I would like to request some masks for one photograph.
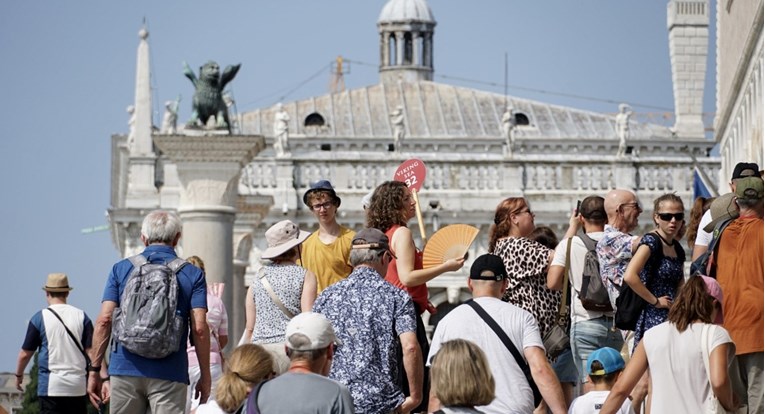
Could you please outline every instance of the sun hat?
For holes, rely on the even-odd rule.
[[[708,233],[712,233],[719,223],[731,219],[736,219],[739,215],[739,211],[737,206],[734,201],[735,195],[734,193],[729,193],[717,197],[711,204],[709,209],[712,219],[713,220],[702,229]]]
[[[316,192],[326,192],[335,202],[338,207],[340,206],[341,200],[337,195],[330,181],[322,179],[311,184],[310,188],[305,192],[303,196],[303,200],[304,204],[310,208],[309,202],[308,198],[311,193]]]
[[[365,211],[371,205],[372,197],[374,193],[374,189],[368,193],[361,199],[362,207]]]
[[[625,366],[624,360],[618,351],[609,347],[603,347],[592,352],[587,359],[587,371],[590,376],[601,376],[610,374],[620,370],[623,370]],[[600,362],[603,368],[593,371],[592,364],[596,361]]]
[[[500,257],[492,254],[484,254],[484,255],[477,257],[473,263],[470,270],[470,279],[481,280],[485,280],[502,281],[504,278],[508,277],[504,263]]]
[[[722,289],[719,284],[714,278],[702,275],[699,275],[702,279],[704,281],[707,293],[715,299],[720,305],[719,311],[715,320],[713,323],[720,325],[723,323],[723,312],[722,308],[723,298],[723,294]]]
[[[261,254],[261,259],[271,259],[277,257],[287,251],[300,244],[310,236],[310,232],[301,231],[296,224],[289,220],[283,220],[270,227],[265,233],[265,237],[269,247]]]
[[[70,290],[74,289],[69,286],[68,279],[67,275],[63,273],[50,273],[47,277],[46,285],[42,289],[48,292],[53,292],[55,293],[72,291]]]
[[[300,351],[307,351],[321,349],[325,348],[332,344],[342,345],[342,342],[336,337],[335,332],[329,320],[321,314],[313,312],[305,312],[297,315],[289,321],[286,327],[285,334],[285,345],[293,350]]]

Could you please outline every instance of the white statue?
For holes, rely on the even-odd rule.
[[[135,122],[136,118],[135,113],[135,108],[133,105],[129,105],[126,110],[129,115],[129,119],[128,124],[129,128],[128,139],[128,145],[130,148],[133,144],[135,137]]]
[[[506,110],[503,114],[501,119],[503,132],[504,136],[506,140],[506,148],[508,157],[512,157],[514,146],[515,148],[515,137],[514,130],[516,126],[516,122],[514,110],[512,106],[507,106]]]
[[[393,128],[394,148],[396,152],[400,152],[404,137],[405,133],[404,116],[403,106],[398,106],[390,115],[391,125],[392,123]]]
[[[163,117],[162,125],[160,131],[163,134],[175,134],[177,130],[178,107],[180,103],[181,98],[180,96],[174,101],[165,101],[165,111]]]
[[[284,110],[283,106],[280,102],[276,108],[274,116],[273,135],[274,133],[274,149],[277,157],[283,157],[289,155],[289,126],[288,124],[290,120],[289,114]]]
[[[630,118],[633,113],[629,105],[623,103],[619,105],[619,112],[615,118],[615,127],[616,133],[619,139],[619,145],[617,153],[617,157],[623,157],[626,155],[627,141],[629,138],[629,126]]]

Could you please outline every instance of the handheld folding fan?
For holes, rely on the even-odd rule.
[[[475,239],[479,232],[479,228],[464,224],[453,224],[445,227],[434,233],[427,243],[423,251],[423,267],[428,268],[439,265],[450,259],[463,257],[467,252],[470,246]]]

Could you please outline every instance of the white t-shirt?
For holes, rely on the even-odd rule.
[[[568,414],[596,414],[600,413],[601,408],[610,392],[611,391],[590,391],[574,400],[568,411]],[[630,399],[625,399],[621,407],[617,412],[617,414],[632,414],[632,408]]]
[[[712,233],[704,231],[704,229],[708,224],[712,222],[712,217],[711,208],[705,212],[700,220],[695,241],[695,246],[707,246],[711,243],[712,237]]]
[[[571,322],[575,323],[597,318],[606,315],[613,316],[613,312],[606,313],[588,310],[583,307],[578,297],[580,288],[582,284],[582,276],[584,265],[584,259],[587,249],[580,237],[576,236],[572,240],[570,259],[570,267],[569,280],[571,292]],[[566,252],[568,239],[563,239],[556,248],[554,256],[551,266],[556,266],[565,267]],[[597,243],[603,236],[603,232],[586,233],[591,238]]]
[[[645,348],[649,364],[653,391],[651,409],[653,413],[696,414],[704,412],[704,404],[712,391],[707,376],[704,361],[709,356],[703,356],[701,347],[702,323],[692,324],[682,333],[667,321],[648,330],[642,340]],[[732,342],[728,332],[720,326],[711,325],[711,342],[709,352],[718,346]],[[734,346],[728,356],[728,365],[732,361],[735,354]]]
[[[487,413],[506,414],[516,413],[525,414],[532,412],[534,408],[532,391],[523,373],[510,352],[497,335],[469,305],[463,304],[451,311],[439,322],[433,336],[429,354],[427,358],[428,363],[440,348],[442,343],[454,339],[465,339],[475,343],[485,352],[495,380],[495,398],[490,405],[476,408]],[[536,321],[530,313],[516,306],[491,297],[479,297],[474,300],[499,324],[522,355],[524,349],[535,346],[544,349]]]

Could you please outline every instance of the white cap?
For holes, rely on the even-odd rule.
[[[291,319],[286,328],[285,334],[286,340],[285,345],[291,349],[299,351],[306,351],[326,348],[333,343],[341,346],[342,343],[336,336],[333,328],[329,320],[319,313],[309,312],[305,312],[297,315]],[[309,342],[302,339],[306,337]]]

